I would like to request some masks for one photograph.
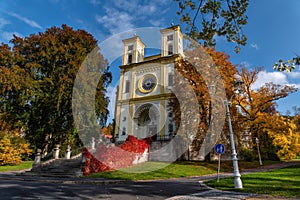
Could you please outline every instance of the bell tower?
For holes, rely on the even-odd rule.
[[[161,55],[163,57],[168,56],[176,54],[181,54],[179,55],[183,56],[183,48],[182,46],[183,42],[183,38],[182,34],[180,30],[180,26],[172,26],[172,27],[160,30],[162,38],[161,45],[161,50],[162,48]]]
[[[134,63],[142,62],[144,58],[144,50],[145,46],[144,44],[138,36],[134,35],[134,37],[127,39],[123,40],[123,52],[122,65],[128,65]]]

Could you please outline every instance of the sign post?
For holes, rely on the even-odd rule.
[[[215,145],[214,149],[215,151],[218,155],[218,169],[217,178],[217,182],[219,182],[220,167],[221,154],[223,154],[225,150],[225,148],[223,144],[218,144],[216,145]]]

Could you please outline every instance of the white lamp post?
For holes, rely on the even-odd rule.
[[[228,100],[222,100],[225,105],[226,111],[226,115],[228,120],[228,124],[230,136],[230,142],[231,146],[232,156],[234,171],[233,173],[234,177],[234,187],[239,189],[243,188],[241,177],[240,173],[239,172],[238,162],[237,155],[235,147],[234,137],[233,132],[231,121],[229,106],[229,104]],[[238,80],[235,83],[235,93],[240,93],[241,91],[241,87],[244,81]],[[209,86],[209,90],[211,90],[213,86]],[[235,94],[233,94],[230,99],[231,102],[232,98]]]
[[[232,156],[234,171],[234,187],[237,188],[243,188],[241,178],[240,178],[241,176],[239,172],[238,162],[237,155],[235,147],[234,138],[231,121],[229,108],[228,101],[226,100],[224,101],[226,108],[226,113],[228,120],[228,124],[230,135],[230,142],[231,146]]]
[[[258,153],[259,161],[260,165],[262,165],[261,155],[260,152],[259,144],[259,140],[256,136],[256,140],[255,138],[256,141]]]

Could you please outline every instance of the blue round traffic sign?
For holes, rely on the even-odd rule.
[[[217,154],[223,154],[225,150],[225,148],[223,144],[219,144],[215,145],[214,149]]]

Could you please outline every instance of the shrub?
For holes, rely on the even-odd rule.
[[[139,140],[133,136],[129,135],[125,142],[118,146],[118,147],[110,145],[111,146],[107,146],[102,143],[99,143],[94,154],[93,154],[86,148],[84,148],[82,154],[86,156],[86,162],[82,169],[84,175],[89,175],[87,174],[93,173],[107,171],[124,168],[133,165],[133,161],[138,157],[142,156],[146,149],[148,149],[152,139]]]
[[[252,161],[256,159],[256,155],[254,153],[252,149],[249,149],[245,147],[244,146],[242,150],[240,150],[239,154],[242,158],[243,160],[248,161]]]

